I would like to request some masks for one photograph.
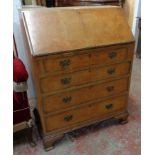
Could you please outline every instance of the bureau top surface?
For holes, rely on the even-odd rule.
[[[26,30],[26,36],[27,36],[32,55],[37,56],[41,55],[52,54],[60,52],[91,48],[116,44],[126,43],[134,41],[134,39],[125,17],[123,10],[119,7],[115,7],[109,6],[105,7],[77,7],[55,8],[45,8],[22,10],[22,17],[24,22],[24,26]]]

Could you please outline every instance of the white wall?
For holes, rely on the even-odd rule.
[[[139,1],[138,10],[138,15],[137,13],[138,17],[141,17],[141,0]]]
[[[134,12],[133,24],[132,29],[133,34],[135,38],[136,43],[135,52],[137,48],[138,36],[139,32],[138,23],[138,17],[141,17],[141,0],[136,0]]]
[[[137,17],[141,17],[141,0],[136,0],[135,4],[134,15],[133,22],[132,31],[134,35],[135,37],[136,35],[137,29],[137,25],[138,21]]]
[[[18,12],[21,7],[21,0],[14,0],[13,3],[13,28],[16,44],[18,52],[18,55],[21,60],[22,58],[23,63],[24,63],[29,74],[28,85],[28,97],[29,99],[34,98],[35,98],[36,95],[35,94],[33,82],[32,78],[29,64],[27,58],[26,52],[26,48],[24,47],[24,43],[23,41],[21,27],[20,28],[19,12]]]

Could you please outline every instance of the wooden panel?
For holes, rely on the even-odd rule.
[[[29,40],[29,43],[31,47],[31,52],[33,56],[43,55],[51,53],[55,53],[65,51],[69,51],[79,49],[84,49],[93,47],[102,46],[131,42],[135,41],[134,40],[133,36],[127,22],[122,8],[118,7],[107,6],[95,7],[70,7],[46,9],[45,8],[39,9],[35,9],[27,10],[23,11],[23,17]],[[69,20],[73,18],[75,20]]]
[[[115,49],[114,47],[114,49],[106,48],[101,51],[95,52],[92,53],[91,60],[91,64],[94,65],[108,64],[121,61],[125,60],[127,57],[127,55],[128,49],[124,47],[124,48]]]
[[[126,60],[131,60],[132,58],[133,57],[129,56],[133,54],[130,49],[131,46],[126,47],[124,46],[112,46],[114,47],[109,46],[111,47],[99,48],[100,49],[87,50],[79,53],[83,53],[84,54],[73,54],[69,53],[61,54],[58,56],[45,56],[38,60],[38,64],[39,76],[41,75],[50,74],[67,73],[84,69],[89,68],[90,65],[94,65],[98,66],[103,65],[117,63]]]
[[[73,86],[86,83],[90,81],[90,79],[89,70],[83,70],[85,71],[76,72],[72,74],[64,74],[56,76],[49,76],[45,78],[44,77],[41,81],[41,88],[43,93],[52,92],[56,90],[68,88],[72,86]]]
[[[81,69],[89,66],[89,55],[87,54],[79,54],[81,55],[71,56],[61,56],[56,58],[54,57],[49,57],[45,58],[42,60],[43,64],[43,72],[46,73],[64,72],[68,72]]]
[[[97,68],[90,70],[86,70],[78,72],[75,72],[71,74],[64,74],[60,76],[61,75],[53,76],[49,76],[42,79],[41,80],[41,88],[43,93],[45,93],[52,92],[56,90],[68,88],[72,86],[75,86],[87,83],[98,80],[100,80],[113,77],[124,75],[128,73],[129,73],[130,67],[130,63],[127,63],[126,61],[126,63],[111,65],[104,67]]]
[[[130,69],[130,63],[126,62],[124,63],[112,65],[109,65],[102,68],[102,67],[94,69],[92,69],[90,73],[91,81],[93,81],[105,79],[114,77],[119,76],[125,75],[129,73]]]
[[[88,120],[92,118],[99,117],[103,116],[104,117],[107,115],[112,113],[118,110],[124,109],[127,103],[127,96],[122,96],[120,97],[114,98],[96,103],[88,105],[89,106],[82,107],[61,113],[62,114],[48,116],[45,120],[46,127],[46,131],[51,131],[57,129],[68,127],[68,126],[73,124],[82,122],[83,121]]]
[[[123,79],[117,80],[107,83],[101,83],[94,85],[90,85],[89,87],[85,87],[80,89],[72,90],[74,91],[69,91],[62,93],[45,97],[43,101],[43,109],[45,113],[54,112],[58,110],[63,110],[63,109],[71,107],[83,103],[100,98],[118,94],[122,92],[128,91],[128,78]]]

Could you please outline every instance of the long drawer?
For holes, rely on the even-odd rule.
[[[112,48],[107,47],[96,50],[89,50],[88,49],[89,53],[77,54],[74,55],[71,53],[62,54],[58,56],[46,56],[41,59],[43,60],[39,60],[38,67],[39,73],[42,74],[62,73],[66,73],[74,71],[77,71],[82,69],[87,68],[91,65],[97,65],[95,66],[110,64],[123,61],[127,59],[128,59],[128,52],[130,52],[127,47],[121,47],[117,48],[113,47],[113,48]]]
[[[47,133],[48,132],[53,130],[58,129],[64,128],[74,124],[81,124],[79,123],[85,121],[99,117],[104,117],[110,115],[115,112],[121,110],[122,110],[126,107],[127,101],[127,96],[120,96],[120,97],[108,99],[109,100],[99,101],[101,102],[91,104],[78,108],[55,115],[47,116],[45,119],[45,124]]]
[[[124,79],[116,80],[106,83],[101,83],[95,84],[82,88],[74,90],[61,93],[54,95],[45,96],[43,99],[43,111],[46,113],[54,112],[60,110],[61,110],[74,106],[78,105],[82,103],[85,103],[89,101],[97,99],[114,95],[118,94],[122,92],[128,91],[128,78],[122,78]]]
[[[89,70],[79,71],[81,72],[75,72],[71,74],[63,74],[55,76],[48,76],[44,78],[41,79],[41,89],[42,93],[46,93],[53,92],[57,90],[68,88],[70,87],[79,85],[95,81],[119,76],[125,75],[129,73],[130,69],[130,63],[126,62],[124,63],[119,64],[104,66],[106,67],[101,67]]]

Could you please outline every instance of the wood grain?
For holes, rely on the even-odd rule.
[[[70,71],[79,70],[79,69],[88,67],[90,65],[89,62],[89,54],[82,54],[80,55],[70,56],[55,58],[52,57],[48,58],[48,57],[44,59],[43,60],[44,73],[46,73],[61,72]]]
[[[77,123],[79,123],[88,119],[88,120],[94,117],[98,117],[100,116],[104,117],[109,113],[115,112],[115,111],[123,109],[126,105],[127,96],[121,96],[121,97],[109,99],[109,100],[102,101],[94,104],[91,104],[87,106],[81,108],[77,108],[73,110],[58,114],[59,115],[54,115],[48,116],[45,120],[46,124],[46,128],[47,132],[61,128]]]
[[[65,8],[45,9],[24,9],[22,12],[23,31],[25,42],[35,84],[38,102],[37,107],[41,121],[44,146],[46,150],[52,147],[57,140],[61,138],[64,133],[88,125],[92,123],[111,118],[119,119],[122,123],[127,121],[128,114],[127,111],[127,107],[130,84],[132,64],[134,49],[134,39],[124,16],[123,10],[118,7],[74,7],[70,8],[66,7]]]
[[[22,11],[25,18],[25,21],[30,38],[32,46],[32,55],[36,56],[39,55],[43,55],[48,53],[52,53],[80,49],[89,48],[98,46],[102,46],[115,44],[129,42],[133,42],[134,39],[125,18],[123,10],[119,7],[87,7],[87,9],[83,8],[73,7],[75,8],[63,9],[65,8],[39,9],[34,9],[27,11]]]
[[[94,84],[80,89],[76,89],[73,91],[67,91],[63,93],[59,93],[57,94],[44,97],[43,103],[43,109],[45,113],[55,112],[58,111],[66,109],[70,107],[77,106],[77,105],[86,103],[89,101],[104,97],[111,96],[124,92],[127,92],[128,90],[128,79],[126,78],[124,79],[116,80],[111,82],[105,83]]]
[[[103,48],[95,49],[84,51],[82,53],[76,54],[71,53],[67,53],[63,55],[56,56],[56,55],[47,56],[43,56],[41,60],[40,58],[38,61],[39,76],[47,76],[48,74],[52,74],[65,73],[77,71],[87,69],[91,67],[92,65],[95,66],[101,66],[109,64],[112,64],[124,61],[125,60],[131,60],[132,58],[130,55],[133,53],[130,51],[128,51],[129,48],[121,46],[115,46],[113,47],[107,47]]]
[[[107,79],[108,78],[112,78],[118,76],[122,76],[128,74],[130,70],[130,63],[126,63],[128,62],[124,63],[112,65],[109,65],[105,67],[94,68],[90,70],[86,70],[72,73],[73,74],[63,74],[55,76],[49,76],[41,79],[40,82],[42,93],[47,93],[55,91],[60,89],[64,89],[88,83],[99,80]]]

